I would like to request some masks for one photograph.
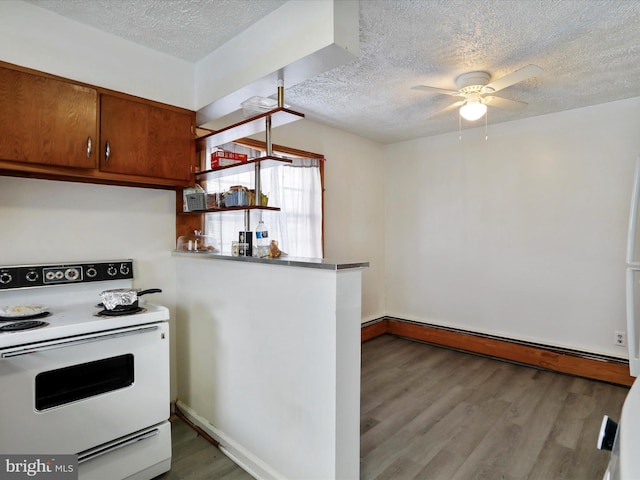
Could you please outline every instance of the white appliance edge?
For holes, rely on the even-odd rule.
[[[636,162],[636,167],[630,209],[626,256],[627,269],[626,278],[626,299],[627,321],[627,340],[629,355],[629,361],[630,375],[637,377],[639,373],[640,363],[640,357],[637,347],[636,318],[635,320],[635,293],[634,272],[640,272],[640,260],[635,258],[638,214],[638,204],[640,200],[640,155]]]
[[[616,434],[609,464],[603,478],[605,480],[634,480],[640,477],[640,464],[637,460],[637,447],[640,443],[640,416],[638,412],[640,405],[640,386],[639,382],[634,382],[625,400]],[[637,160],[630,209],[626,256],[626,304],[627,326],[627,342],[629,354],[629,367],[631,376],[638,377],[640,370],[640,356],[638,352],[638,339],[636,331],[636,301],[640,296],[636,295],[636,277],[640,277],[640,260],[635,258],[638,214],[640,197],[640,155]]]

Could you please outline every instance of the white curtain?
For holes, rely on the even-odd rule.
[[[268,205],[280,207],[280,211],[258,210],[250,210],[250,226],[255,238],[255,228],[261,218],[269,231],[269,239],[277,241],[280,249],[291,257],[322,258],[322,194],[318,159],[295,158],[292,164],[285,164],[261,169],[261,191],[268,196]],[[210,213],[206,215],[205,234],[212,236],[216,247],[220,253],[231,254],[231,241],[238,241],[238,233],[244,229],[244,211]],[[225,176],[206,183],[206,190],[211,193],[228,191],[231,186],[240,185],[254,188],[254,173],[249,172],[238,175]]]

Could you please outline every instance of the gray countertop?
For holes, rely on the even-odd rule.
[[[215,260],[267,264],[285,266],[290,266],[331,270],[340,270],[369,267],[369,262],[338,261],[331,259],[321,259],[283,256],[277,259],[271,258],[261,258],[253,257],[233,256],[220,254],[173,251],[173,257],[195,258],[205,260]]]

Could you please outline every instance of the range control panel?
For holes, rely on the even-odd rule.
[[[133,279],[133,259],[124,260],[88,263],[59,264],[16,266],[0,266],[0,290],[22,288],[47,286],[74,283],[127,279]]]

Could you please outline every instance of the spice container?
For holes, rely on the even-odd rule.
[[[250,231],[240,231],[239,234],[239,256],[252,256],[253,250],[253,233]]]

